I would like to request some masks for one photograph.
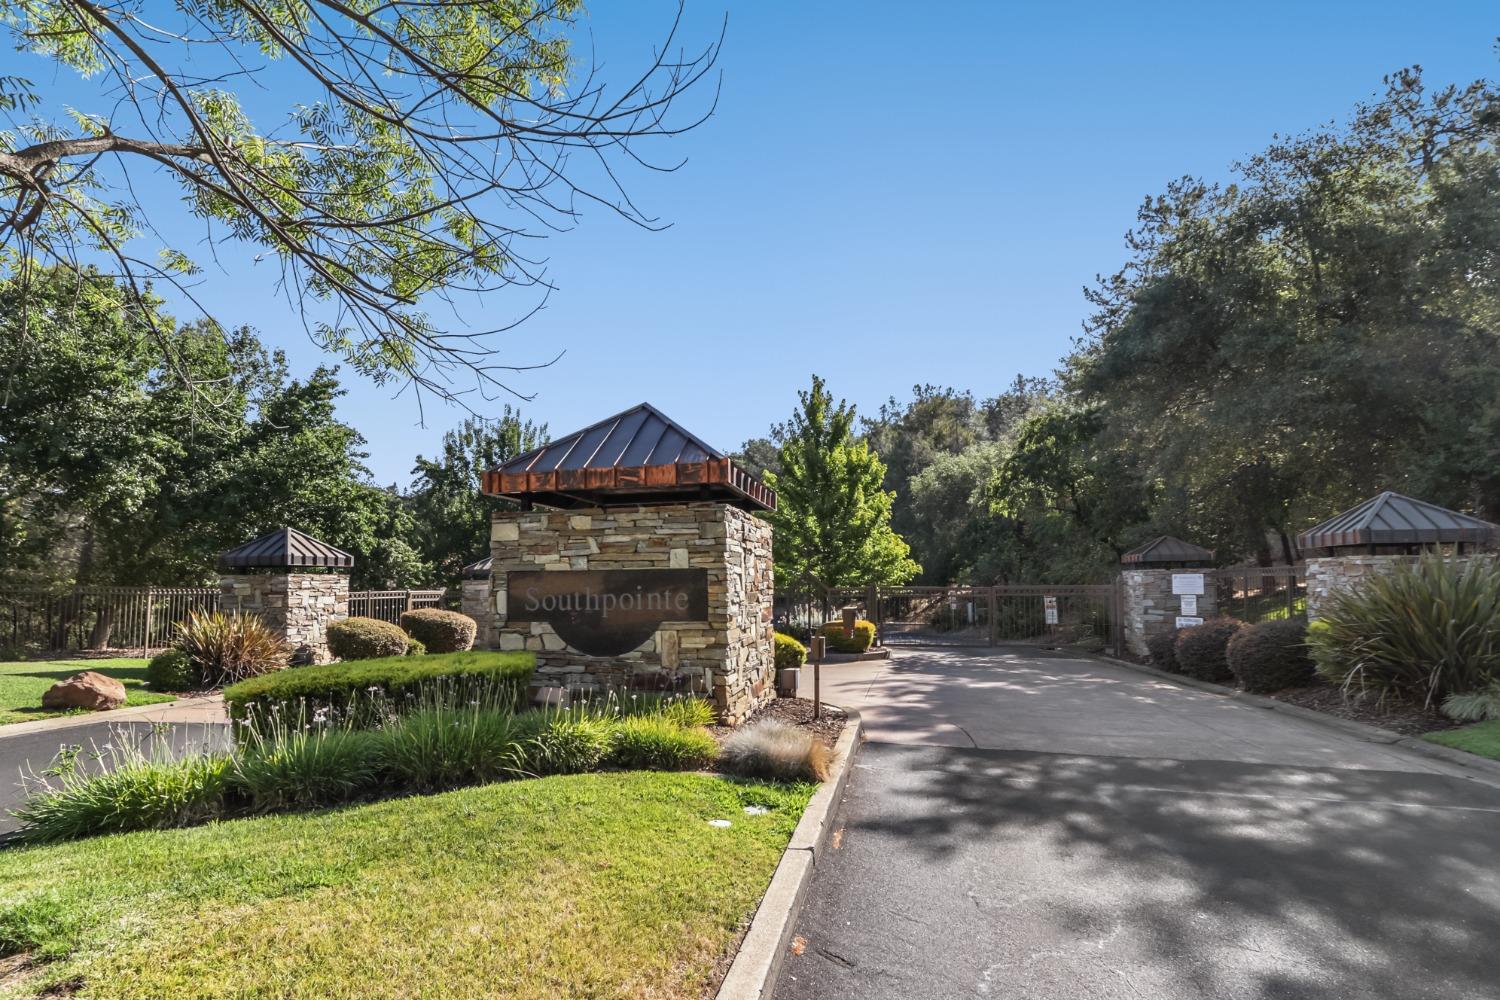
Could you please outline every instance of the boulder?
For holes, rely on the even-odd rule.
[[[52,709],[82,708],[94,711],[100,711],[118,708],[126,702],[126,689],[121,681],[93,671],[83,671],[55,684],[43,694],[42,707]]]

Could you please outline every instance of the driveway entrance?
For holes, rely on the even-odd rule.
[[[838,818],[840,846],[820,860],[797,930],[806,947],[786,960],[776,996],[782,1000],[960,997],[1082,998],[1500,998],[1492,943],[1500,938],[1500,874],[1494,863],[1500,789],[1444,762],[1098,661],[1005,649],[896,651],[890,661],[824,668],[825,698],[861,710],[869,731]]]

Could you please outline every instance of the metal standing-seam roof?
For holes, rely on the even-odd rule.
[[[561,508],[670,500],[720,499],[748,508],[775,509],[775,492],[720,453],[646,402],[507,461],[484,473],[482,493],[534,501]]]
[[[492,561],[492,556],[487,556],[463,567],[460,572],[463,578],[470,579],[482,579],[487,578],[491,575]]]
[[[1450,543],[1500,544],[1500,526],[1469,515],[1390,491],[1386,491],[1300,534],[1297,542],[1302,549]]]
[[[220,570],[252,569],[352,568],[355,559],[352,555],[290,527],[286,527],[273,531],[220,555],[218,561]]]
[[[1211,563],[1213,559],[1212,551],[1176,537],[1163,535],[1145,543],[1125,553],[1121,558],[1121,563],[1135,565],[1174,564],[1190,563],[1195,564]]]

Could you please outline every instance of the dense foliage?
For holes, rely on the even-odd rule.
[[[808,653],[807,647],[795,637],[778,632],[774,636],[774,662],[777,670],[799,668],[805,664]]]
[[[191,658],[183,649],[173,647],[156,654],[147,664],[146,679],[148,685],[154,692],[186,692],[202,687],[203,679]]]
[[[350,661],[378,659],[401,656],[410,652],[410,638],[398,625],[379,619],[364,617],[352,617],[329,622],[326,635],[330,652],[336,659]]]
[[[1308,684],[1314,680],[1314,668],[1306,641],[1307,625],[1306,620],[1293,618],[1274,620],[1246,626],[1232,636],[1226,649],[1228,666],[1245,690],[1260,693],[1276,691]]]
[[[826,623],[821,630],[829,650],[842,653],[862,653],[868,650],[874,642],[877,627],[870,621],[861,619],[856,621],[851,633],[846,630],[842,621]]]
[[[371,482],[362,435],[336,418],[337,401],[343,394],[335,369],[318,368],[305,380],[292,378],[284,355],[266,350],[248,327],[226,332],[207,324],[179,325],[153,299],[138,301],[103,275],[33,272],[25,309],[15,282],[0,283],[0,584],[200,586],[216,580],[216,555],[271,529],[290,525],[354,554],[353,590],[456,584],[460,567],[483,555],[488,543],[488,514],[504,503],[477,494],[480,469],[542,442],[546,433],[507,407],[495,421],[472,418],[444,437],[438,458],[416,458],[414,481],[406,492]],[[175,352],[170,369],[159,360],[163,341]]]
[[[885,470],[878,456],[852,432],[856,411],[844,401],[835,404],[822,379],[813,376],[811,388],[800,393],[800,405],[788,424],[777,430],[780,472],[767,472],[767,483],[778,491],[777,509],[768,516],[775,530],[773,553],[777,578],[795,587],[800,580],[827,587],[872,583],[900,585],[921,569],[909,556],[909,545],[890,528],[893,494],[883,488]]]
[[[255,614],[190,611],[186,619],[177,625],[174,644],[186,654],[191,664],[194,675],[209,687],[216,687],[285,670],[294,651]]]
[[[455,611],[437,608],[423,608],[401,613],[400,625],[413,639],[422,644],[424,653],[440,654],[466,651],[473,647],[477,631],[477,624],[474,619]]]
[[[1245,626],[1244,622],[1227,616],[1207,620],[1201,624],[1178,629],[1173,651],[1175,673],[1205,681],[1222,682],[1234,679],[1227,660],[1227,648],[1230,641]]]
[[[1357,589],[1335,592],[1321,607],[1308,638],[1319,675],[1347,690],[1370,693],[1382,699],[1391,696],[1436,707],[1449,695],[1482,691],[1500,676],[1500,562],[1487,557],[1455,562],[1433,552],[1365,578]]]
[[[284,717],[325,712],[356,717],[359,722],[375,721],[394,706],[398,709],[410,700],[440,692],[458,703],[481,693],[489,704],[522,705],[534,668],[534,656],[524,652],[471,652],[415,657],[401,656],[295,668],[235,684],[224,691],[224,698],[233,719],[268,717],[273,709]]]

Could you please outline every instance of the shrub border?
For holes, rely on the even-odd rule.
[[[847,720],[834,749],[833,773],[816,791],[804,811],[723,980],[715,995],[716,1000],[768,1000],[774,994],[782,965],[816,865],[824,853],[834,828],[834,815],[842,799],[854,757],[862,742],[862,721],[859,712],[843,708]]]
[[[1335,729],[1369,742],[1408,750],[1418,755],[1437,759],[1500,778],[1500,762],[1378,727],[1357,722],[1265,696],[1218,684],[1164,671],[1152,666],[1101,654],[1082,654],[1093,659],[1146,674],[1184,686],[1237,699],[1258,708],[1280,712]]]

